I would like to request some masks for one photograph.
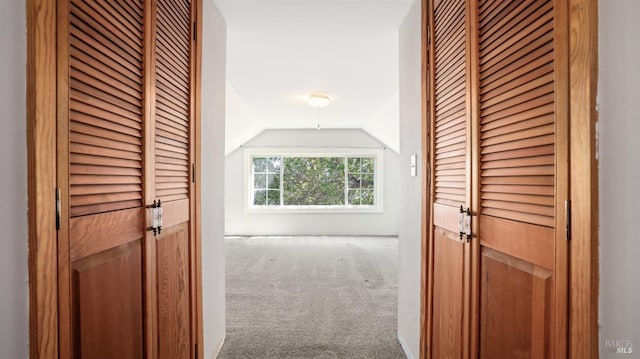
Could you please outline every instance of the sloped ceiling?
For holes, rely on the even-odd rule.
[[[227,24],[227,154],[265,129],[315,128],[319,124],[321,128],[362,128],[392,148],[397,146],[398,113],[388,110],[398,98],[398,28],[414,0],[216,0]],[[308,95],[315,92],[326,93],[332,98],[330,106],[320,109],[311,108],[306,102]],[[381,112],[389,115],[389,122],[380,119]]]

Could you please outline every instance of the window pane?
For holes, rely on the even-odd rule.
[[[258,174],[254,175],[254,183],[253,188],[256,189],[266,189],[266,175],[262,174]]]
[[[361,172],[364,173],[374,173],[375,166],[375,162],[374,158],[362,158],[361,161],[362,165],[361,168]]]
[[[266,158],[254,158],[253,161],[253,171],[256,172],[266,172],[267,165],[266,164],[267,161]]]
[[[361,205],[374,205],[374,192],[371,190],[362,190],[361,189],[360,194]]]
[[[278,190],[269,190],[268,193],[267,204],[270,205],[280,205],[280,191]]]
[[[348,177],[348,183],[349,189],[356,189],[360,188],[360,175],[356,174],[349,174]]]
[[[359,205],[360,203],[360,201],[359,190],[349,190],[348,193],[348,204],[351,205]]]
[[[254,205],[266,205],[267,203],[267,191],[265,190],[257,190],[255,191],[254,192]]]
[[[278,173],[280,172],[281,160],[278,156],[273,158],[268,158],[266,162],[268,170],[268,172],[273,173]]]
[[[284,170],[283,189],[284,205],[344,205],[344,183],[345,179],[344,172],[344,157],[288,157],[283,159]]]
[[[279,173],[277,174],[271,174],[267,175],[268,179],[268,188],[273,190],[274,189],[279,191],[280,187],[280,175]]]
[[[366,189],[374,189],[374,175],[372,174],[362,174],[361,177],[361,188]]]
[[[361,159],[359,158],[348,158],[348,172],[351,173],[356,173],[360,172],[361,164]]]

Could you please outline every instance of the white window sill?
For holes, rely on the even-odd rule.
[[[273,207],[263,207],[251,206],[245,209],[245,213],[250,214],[351,214],[383,213],[384,212],[383,208],[377,206],[363,207],[337,206],[295,206]]]

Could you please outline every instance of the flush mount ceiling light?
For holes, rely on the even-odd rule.
[[[326,95],[322,94],[310,94],[307,101],[310,106],[315,108],[319,108],[326,107],[330,102],[330,97]]]

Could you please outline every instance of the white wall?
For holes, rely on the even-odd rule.
[[[399,31],[400,131],[400,204],[399,263],[398,313],[398,337],[409,359],[419,358],[420,328],[421,242],[421,174],[423,170],[420,166],[422,161],[421,144],[421,1],[416,1],[407,15]],[[418,176],[410,177],[410,157],[413,153],[418,155]]]
[[[640,2],[636,0],[600,0],[599,102],[600,106],[599,121],[600,199],[600,353],[602,358],[626,357],[640,357],[640,281],[637,274],[640,269],[640,161],[637,157],[640,153],[640,68],[638,64],[640,49],[638,38],[640,31]],[[631,340],[632,354],[627,356],[616,354],[615,344],[608,341]],[[628,343],[622,347],[629,347]]]
[[[225,273],[224,250],[224,198],[225,104],[226,44],[226,25],[213,0],[205,0],[203,4],[202,85],[202,168],[202,263],[203,313],[204,339],[204,355],[206,359],[214,358],[224,340],[226,331],[225,314]]]
[[[265,130],[263,122],[259,121],[255,115],[251,112],[242,98],[237,93],[227,80],[226,89],[226,116],[225,137],[225,155],[229,154],[238,148],[244,143],[250,140],[261,132]]]
[[[2,124],[3,128],[0,132],[0,166],[3,170],[0,180],[0,196],[4,204],[0,207],[0,227],[3,233],[0,240],[2,247],[0,253],[0,358],[28,358],[28,298],[27,247],[27,213],[26,98],[26,21],[25,2],[21,0],[5,0],[0,2],[0,80],[0,109],[2,109]]]
[[[226,167],[226,234],[231,235],[398,235],[398,179],[397,162],[398,154],[388,149],[383,154],[384,179],[383,177],[384,194],[383,201],[384,213],[347,213],[340,214],[326,213],[322,214],[314,213],[263,214],[255,213],[245,213],[244,204],[244,185],[243,181],[244,161],[243,149],[239,149],[227,156]],[[381,147],[380,142],[361,130],[315,129],[311,130],[267,130],[245,145],[249,147],[287,146],[292,147],[317,146],[332,146]]]
[[[362,128],[366,132],[383,142],[396,152],[400,152],[399,123],[399,93],[396,93],[374,114]]]

